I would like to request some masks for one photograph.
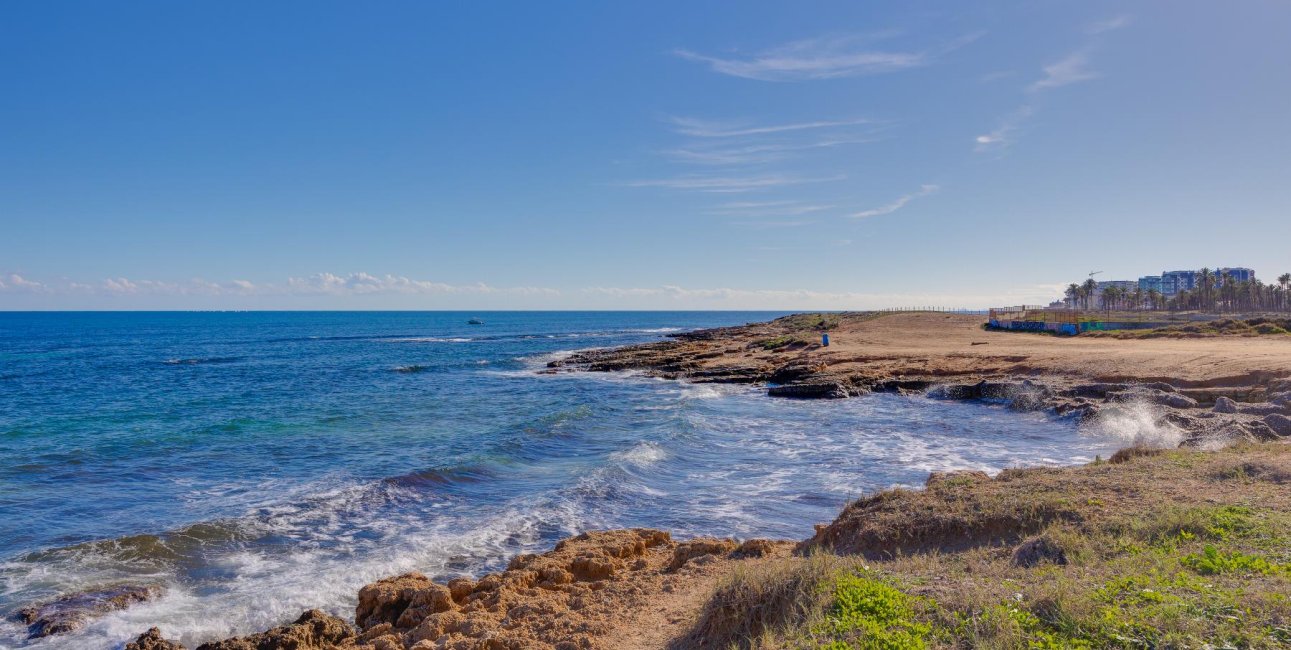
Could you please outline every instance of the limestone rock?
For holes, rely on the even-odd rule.
[[[162,636],[159,628],[154,627],[142,634],[134,641],[126,645],[124,650],[186,650],[184,646],[178,643],[166,640]]]
[[[695,558],[706,555],[720,555],[728,553],[736,549],[737,545],[733,539],[697,538],[690,541],[678,544],[674,551],[672,560],[668,567],[669,571],[676,571]]]
[[[347,642],[356,636],[355,630],[345,621],[318,610],[307,610],[292,624],[275,628],[262,633],[199,645],[197,650],[340,650]]]
[[[1215,399],[1215,405],[1213,409],[1215,412],[1232,414],[1238,412],[1238,405],[1234,400],[1226,396],[1221,396]]]

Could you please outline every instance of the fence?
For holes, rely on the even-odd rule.
[[[1164,312],[1074,310],[1022,305],[1009,307],[993,308],[989,310],[988,319],[990,326],[1005,329],[1028,331],[1045,331],[1062,334],[1073,335],[1092,330],[1137,329],[1162,326],[1170,323],[1190,320],[1184,316]]]

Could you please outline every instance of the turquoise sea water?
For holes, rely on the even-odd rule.
[[[770,313],[417,313],[0,313],[0,613],[73,591],[125,581],[165,585],[161,599],[101,618],[75,634],[29,642],[21,625],[0,622],[0,648],[114,648],[153,625],[188,644],[277,625],[314,606],[348,615],[360,585],[408,569],[443,577],[497,569],[514,553],[545,549],[561,538],[591,528],[650,526],[688,534],[803,538],[861,492],[897,484],[919,485],[930,470],[1083,462],[1115,449],[1118,441],[1078,432],[1073,423],[991,406],[882,395],[835,401],[776,401],[757,388],[701,385],[650,379],[629,373],[540,375],[535,370],[569,350],[658,340],[669,332],[768,319]]]

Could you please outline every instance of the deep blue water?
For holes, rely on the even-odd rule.
[[[80,633],[28,643],[17,624],[0,624],[0,648],[114,648],[153,625],[188,643],[266,628],[316,606],[348,614],[358,587],[381,576],[414,569],[440,577],[496,569],[517,552],[541,550],[563,537],[591,528],[649,526],[690,534],[803,538],[861,492],[896,484],[920,484],[929,470],[1082,462],[1115,449],[1118,441],[1078,432],[1072,423],[987,406],[883,395],[836,401],[775,401],[756,388],[707,386],[649,379],[628,373],[539,375],[545,361],[574,349],[657,340],[670,331],[764,320],[775,313],[482,313],[286,313],[0,313],[0,613],[62,593],[125,580],[161,583],[168,589],[161,599],[96,621]],[[465,324],[477,314],[486,325]]]

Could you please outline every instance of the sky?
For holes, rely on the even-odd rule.
[[[1176,269],[1245,265],[1267,281],[1291,268],[1291,4],[1285,1],[749,2],[202,2],[63,2],[0,4],[0,309],[859,309],[905,306],[973,307],[1046,303],[1096,270],[1098,279],[1129,279]]]

